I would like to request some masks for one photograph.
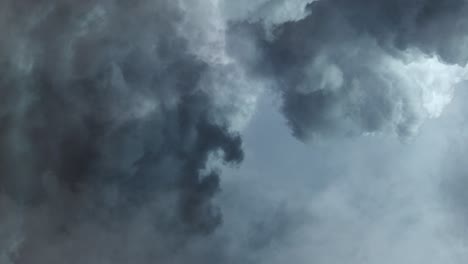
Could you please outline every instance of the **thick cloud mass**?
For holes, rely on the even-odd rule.
[[[56,239],[61,243],[83,231],[83,225],[101,226],[125,224],[132,220],[140,207],[148,210],[149,232],[158,232],[153,238],[161,240],[166,232],[169,237],[166,246],[152,253],[156,259],[171,249],[171,243],[181,243],[190,234],[209,233],[222,222],[220,213],[210,200],[220,187],[218,171],[206,168],[210,155],[216,155],[227,163],[235,164],[242,160],[241,139],[229,129],[228,113],[216,106],[215,95],[202,85],[202,81],[213,66],[190,49],[189,42],[178,28],[185,15],[177,4],[166,1],[86,1],[82,3],[70,1],[2,1],[3,23],[2,38],[6,39],[1,51],[1,132],[0,181],[3,195],[16,202],[26,212],[21,217],[25,223],[24,243],[12,259],[14,263],[59,263],[52,260],[64,253],[60,263],[95,263],[91,256],[78,261],[65,257],[66,246],[48,245],[45,240]],[[110,241],[96,239],[97,250]],[[78,247],[94,242],[77,238]],[[78,249],[71,258],[91,253]]]
[[[269,76],[276,79],[284,99],[284,112],[297,137],[304,139],[318,135],[341,135],[393,131],[402,136],[414,135],[422,120],[429,116],[437,115],[447,98],[451,97],[453,84],[466,78],[466,72],[463,66],[467,61],[467,2],[462,0],[441,1],[352,1],[324,0],[315,2],[307,6],[310,13],[306,18],[285,23],[275,28],[273,40],[267,34],[263,37],[258,27],[252,27],[257,37],[257,45],[261,58],[254,68],[262,69]],[[246,32],[241,25],[237,31]]]
[[[378,263],[380,247],[387,245],[393,249],[392,263],[428,263],[426,254],[414,254],[420,261],[410,261],[400,243],[409,237],[408,247],[418,247],[422,236],[427,243],[417,249],[447,248],[447,243],[431,235],[448,223],[452,215],[423,205],[427,203],[442,204],[438,187],[441,170],[457,176],[445,182],[444,188],[455,189],[455,195],[448,195],[452,208],[460,208],[464,169],[459,169],[458,157],[445,161],[447,169],[438,163],[444,150],[452,145],[446,142],[445,133],[465,126],[454,121],[436,122],[454,100],[458,112],[465,112],[454,89],[468,79],[468,2],[464,0],[145,0],[128,1],[114,0],[0,0],[0,195],[0,264],[117,263],[281,263],[294,259],[299,263],[368,263]],[[277,98],[281,117],[270,107],[256,106],[260,98]],[[368,240],[358,244],[366,258],[357,257],[351,246],[359,238],[353,228]],[[401,183],[408,176],[411,188],[426,187],[418,193]],[[364,190],[360,181],[370,183],[379,191]],[[391,237],[392,229],[406,232],[399,238]],[[424,147],[434,141],[435,154]],[[285,118],[288,130],[277,125]],[[416,213],[422,207],[421,214],[429,218],[423,221]],[[244,144],[240,135],[245,135],[249,145]],[[425,129],[422,139],[414,136]],[[463,136],[447,133],[450,139]],[[404,203],[397,214],[391,212]],[[378,228],[387,224],[391,231]]]

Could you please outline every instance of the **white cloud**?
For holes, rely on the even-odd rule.
[[[468,68],[457,65],[451,65],[443,63],[436,56],[430,57],[419,54],[415,55],[410,52],[405,60],[390,58],[385,62],[383,67],[388,67],[389,70],[392,71],[402,80],[401,89],[413,90],[420,98],[422,106],[425,111],[427,116],[431,118],[435,118],[440,116],[444,108],[451,102],[454,92],[454,87],[463,81],[468,80]]]
[[[243,20],[254,22],[261,21],[268,29],[276,25],[289,21],[296,21],[305,17],[308,13],[305,7],[316,0],[243,0],[235,1],[223,0],[223,9],[228,19],[236,21]]]

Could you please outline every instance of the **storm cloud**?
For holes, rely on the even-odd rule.
[[[284,101],[283,110],[296,136],[302,139],[324,135],[355,135],[387,131],[391,131],[403,137],[414,135],[423,121],[428,117],[438,116],[451,97],[453,85],[467,78],[465,66],[467,60],[466,1],[350,1],[323,0],[307,5],[308,17],[290,21],[275,26],[272,33],[260,26],[238,26],[233,31],[243,35],[254,35],[259,61],[246,62],[276,80]]]
[[[460,185],[466,170],[459,164],[465,150],[453,151],[453,140],[463,138],[461,117],[466,93],[458,92],[468,79],[468,2],[463,0],[375,0],[264,0],[246,1],[210,0],[139,0],[135,1],[103,0],[70,1],[66,0],[0,0],[0,201],[0,262],[8,264],[52,263],[283,263],[288,259],[300,263],[363,263],[413,263],[400,244],[415,249],[413,260],[428,261],[421,249],[442,248],[446,254],[432,260],[448,261],[455,253],[447,246],[453,237],[443,230],[455,218],[456,226],[462,228],[464,194]],[[392,250],[384,261],[377,256],[386,246]],[[392,230],[402,231],[401,236],[391,236]],[[437,153],[427,153],[429,143]],[[435,233],[440,232],[447,236],[440,240]],[[454,155],[444,160],[445,152]]]
[[[213,155],[229,164],[238,164],[243,158],[240,137],[229,128],[228,111],[216,107],[215,96],[206,86],[212,65],[189,48],[190,44],[179,28],[185,15],[181,7],[168,1],[137,1],[130,4],[118,1],[89,1],[82,3],[67,1],[2,1],[4,36],[7,41],[2,48],[1,165],[1,193],[24,208],[24,242],[12,262],[17,263],[54,263],[56,258],[61,262],[99,262],[94,256],[86,257],[87,252],[65,253],[66,246],[46,244],[43,240],[73,239],[84,225],[99,226],[104,229],[134,221],[133,216],[143,208],[149,209],[147,227],[161,239],[168,233],[167,245],[151,253],[158,260],[175,245],[184,242],[188,236],[211,233],[222,221],[220,211],[210,200],[219,189],[219,171],[207,168],[207,160]],[[109,241],[97,239],[96,250],[104,249]],[[93,242],[91,238],[72,246],[77,248]],[[54,255],[46,254],[51,249]]]

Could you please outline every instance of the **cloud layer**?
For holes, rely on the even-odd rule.
[[[162,261],[173,250],[193,235],[210,233],[223,221],[217,206],[212,205],[211,198],[219,190],[219,171],[207,168],[207,162],[212,154],[229,165],[239,163],[243,158],[240,137],[230,129],[232,110],[222,108],[216,101],[217,95],[209,85],[217,85],[215,64],[200,52],[181,26],[188,15],[182,7],[170,1],[137,1],[130,4],[118,1],[87,1],[83,3],[68,1],[15,2],[3,1],[5,36],[7,40],[2,49],[1,161],[0,165],[2,193],[21,207],[22,235],[24,241],[11,259],[15,263],[40,263],[75,262],[100,263],[98,251],[104,250],[104,257],[111,257],[111,243],[125,243],[125,228],[136,221],[142,221],[156,241],[168,237],[166,242],[157,242],[152,253],[154,259]],[[143,208],[145,220],[139,220]],[[149,258],[141,263],[154,261]],[[85,238],[94,234],[97,238]]]
[[[453,84],[466,79],[466,25],[466,1],[449,1],[443,4],[433,1],[345,1],[325,0],[312,3],[306,7],[310,13],[307,17],[278,25],[273,32],[273,39],[256,25],[246,32],[240,25],[240,34],[256,36],[257,51],[261,58],[253,67],[262,71],[270,78],[275,79],[284,99],[284,112],[296,136],[303,139],[320,135],[373,133],[390,130],[404,137],[415,134],[421,122],[426,118],[438,115],[451,96]]]
[[[290,258],[300,263],[311,261],[311,251],[318,263],[341,263],[344,259],[361,260],[349,246],[357,237],[346,225],[366,234],[367,241],[360,245],[369,263],[378,263],[377,255],[369,255],[368,251],[379,252],[384,240],[392,234],[378,225],[404,230],[406,236],[389,240],[387,246],[394,249],[393,262],[410,263],[399,243],[409,238],[408,247],[416,247],[425,232],[429,232],[427,250],[447,241],[434,238],[431,233],[447,224],[451,218],[430,206],[419,213],[429,218],[423,221],[411,211],[429,202],[439,204],[439,177],[427,175],[447,170],[459,175],[464,173],[450,159],[439,165],[440,155],[423,156],[431,139],[441,140],[436,149],[441,152],[452,145],[443,140],[448,130],[439,127],[436,118],[444,118],[444,109],[453,103],[457,88],[468,79],[468,2],[461,0],[434,1],[374,0],[267,0],[245,1],[211,0],[140,0],[129,2],[117,0],[88,0],[79,2],[66,0],[0,0],[0,157],[0,213],[7,216],[0,219],[0,262],[5,263],[281,263]],[[297,142],[284,136],[290,134],[316,148],[316,152],[301,151]],[[261,106],[270,97],[276,98],[282,117],[278,118],[273,108]],[[405,176],[414,187],[427,183],[425,192],[415,193],[405,188]],[[312,164],[295,166],[293,155],[301,155]],[[362,189],[358,181],[367,182],[381,191],[375,193]],[[443,183],[451,190],[462,179],[456,177]],[[394,216],[392,212],[406,198],[412,200]],[[460,204],[459,196],[449,198],[454,209]],[[283,117],[290,131],[271,124],[281,122]],[[464,126],[454,122],[447,122],[452,131]],[[320,241],[328,253],[323,254],[316,248]],[[308,186],[310,190],[289,180],[289,176]],[[392,164],[402,176],[396,177],[388,164]],[[390,151],[374,157],[379,147]],[[348,159],[352,152],[363,152],[361,156]],[[228,172],[223,186],[221,174],[223,170]],[[400,225],[399,221],[411,221],[418,224]],[[261,153],[273,145],[278,146],[269,153]],[[381,171],[366,162],[382,165]],[[311,178],[300,176],[306,169]],[[380,180],[374,177],[377,170],[382,174]],[[456,103],[456,111],[466,111]],[[235,173],[244,159],[247,163]],[[330,256],[333,250],[343,255]],[[249,144],[243,144],[242,134]],[[241,173],[238,179],[229,177]]]

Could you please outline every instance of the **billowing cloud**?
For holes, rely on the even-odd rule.
[[[239,26],[234,32],[244,32],[243,35],[255,36],[258,53],[262,54],[260,59],[253,62],[254,68],[275,79],[284,99],[284,112],[296,136],[303,139],[320,135],[344,135],[392,131],[401,136],[414,135],[424,118],[438,115],[451,98],[453,85],[467,78],[465,66],[466,60],[466,5],[465,1],[449,1],[443,4],[433,1],[346,1],[324,0],[311,3],[307,8],[310,13],[307,17],[289,21],[275,28],[272,38],[254,25]]]
[[[8,264],[51,263],[284,263],[286,259],[302,263],[341,263],[345,261],[378,263],[381,252],[389,262],[412,263],[403,246],[416,249],[413,259],[422,262],[431,259],[420,251],[443,247],[445,256],[432,259],[447,262],[453,254],[447,246],[451,238],[439,239],[436,235],[454,216],[438,208],[445,206],[439,188],[441,171],[459,175],[465,173],[449,158],[447,170],[439,162],[448,145],[443,122],[454,114],[443,115],[457,95],[455,88],[468,79],[468,2],[461,0],[390,0],[257,0],[253,1],[205,0],[88,0],[79,2],[68,0],[0,0],[0,214],[0,262]],[[286,128],[273,108],[261,105],[276,97]],[[456,183],[465,182],[455,176],[443,185],[459,194]],[[451,208],[460,208],[461,194],[449,199]],[[363,188],[362,182],[368,182],[377,192]],[[448,122],[451,131],[464,125]],[[352,244],[357,244],[363,255],[356,255]],[[427,144],[432,144],[436,153],[428,154]],[[289,136],[290,132],[301,141],[310,141],[308,146]],[[228,172],[222,185],[222,171]],[[402,231],[401,236],[393,237],[392,233]],[[384,245],[393,251],[383,253]],[[425,190],[413,192],[421,185]]]
[[[98,263],[113,256],[109,250],[118,245],[124,247],[126,230],[136,221],[142,221],[157,242],[151,250],[154,259],[160,261],[173,255],[168,253],[193,235],[211,233],[222,221],[221,212],[210,200],[219,189],[219,171],[207,169],[207,162],[213,155],[227,164],[238,164],[243,158],[240,137],[231,129],[233,117],[237,115],[235,104],[243,99],[233,91],[224,96],[216,86],[229,82],[232,90],[242,80],[222,74],[230,67],[241,77],[242,71],[222,53],[222,46],[212,58],[201,48],[220,41],[218,37],[202,36],[203,44],[189,33],[187,19],[193,21],[195,15],[184,10],[185,6],[169,1],[136,1],[129,3],[118,1],[88,1],[81,3],[69,1],[2,1],[2,22],[4,43],[1,50],[2,75],[0,178],[3,198],[11,201],[22,212],[17,220],[22,222],[20,244],[10,256],[12,263]],[[205,32],[207,23],[201,21],[189,29]],[[149,263],[150,258],[139,263]]]

